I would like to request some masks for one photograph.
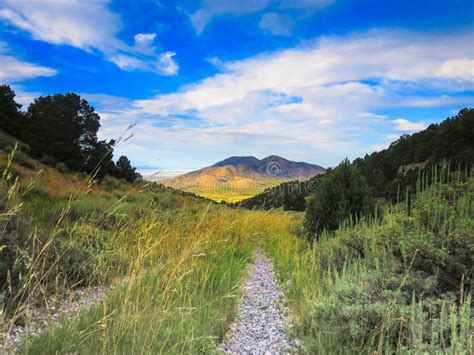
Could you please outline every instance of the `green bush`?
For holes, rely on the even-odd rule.
[[[359,171],[345,159],[339,166],[325,174],[321,179],[314,194],[310,199],[305,212],[304,225],[310,240],[318,238],[319,234],[325,230],[332,231],[337,229],[341,224],[349,219],[356,220],[374,211],[374,204],[370,190],[365,179]]]
[[[115,190],[121,189],[123,187],[123,183],[119,181],[119,180],[108,175],[106,175],[101,181],[100,183],[101,187],[107,191],[111,192]]]
[[[13,161],[25,167],[30,169],[34,168],[34,166],[29,160],[27,155],[21,151],[16,151],[13,156]]]
[[[0,149],[2,149],[8,152],[8,153],[12,151],[16,144],[18,146],[18,150],[19,150],[27,154],[30,152],[30,146],[5,133],[1,131],[0,132]]]
[[[51,156],[47,155],[43,155],[40,160],[43,164],[51,166],[55,166],[57,163],[57,159]]]
[[[60,162],[55,165],[55,169],[59,171],[59,172],[64,174],[69,172],[69,170],[68,166],[64,163]]]

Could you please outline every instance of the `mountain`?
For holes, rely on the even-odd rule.
[[[255,187],[267,187],[283,181],[298,179],[301,180],[306,180],[316,175],[324,173],[325,169],[319,165],[293,161],[274,155],[261,159],[251,156],[233,156],[208,167],[181,175],[165,182],[166,185],[184,189],[207,189],[213,187],[229,187],[239,189]]]

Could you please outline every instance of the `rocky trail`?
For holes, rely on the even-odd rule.
[[[289,354],[297,352],[298,346],[288,335],[292,327],[291,320],[288,311],[283,304],[283,293],[276,279],[272,263],[261,250],[256,250],[255,255],[255,261],[250,270],[249,277],[244,286],[242,298],[237,319],[229,331],[220,347],[226,354]]]
[[[47,308],[38,308],[33,306],[25,308],[22,312],[22,317],[25,323],[24,325],[17,325],[9,328],[9,324],[2,324],[0,318],[0,355],[7,354],[13,354],[17,351],[19,346],[26,336],[33,337],[38,335],[45,330],[53,326],[58,325],[62,318],[70,319],[76,315],[79,310],[83,310],[101,301],[106,295],[108,287],[88,287],[68,292],[67,296],[57,304],[52,298],[50,301],[51,305]]]

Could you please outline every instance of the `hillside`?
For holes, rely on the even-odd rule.
[[[410,135],[404,135],[390,144],[388,148],[354,160],[353,163],[362,173],[371,187],[375,197],[388,199],[395,201],[406,192],[407,188],[414,190],[420,170],[430,171],[433,165],[442,165],[444,161],[450,164],[450,170],[462,169],[466,170],[474,165],[474,109],[463,109],[456,116],[448,118],[439,124],[433,124],[420,132]],[[269,209],[282,207],[286,210],[305,211],[305,198],[314,192],[321,176],[316,176],[306,181],[299,181],[285,182],[248,199],[241,201],[235,205],[250,209]]]
[[[99,180],[80,172],[64,172],[31,158],[26,145],[18,141],[18,151],[11,150],[16,138],[0,134],[4,146],[0,147],[0,257],[0,305],[5,335],[13,327],[23,329],[33,311],[51,312],[51,299],[56,303],[71,296],[70,290],[82,291],[102,287],[106,295],[94,301],[90,308],[74,309],[69,317],[49,324],[42,331],[24,335],[18,353],[61,353],[65,348],[75,353],[117,352],[135,354],[138,349],[147,353],[175,353],[178,345],[180,353],[213,353],[222,341],[238,310],[240,291],[252,259],[252,251],[259,247],[269,257],[265,271],[273,264],[294,320],[294,335],[301,341],[308,353],[373,353],[377,350],[398,353],[420,350],[436,353],[466,353],[470,346],[470,299],[471,279],[474,180],[467,173],[455,174],[445,183],[437,182],[430,187],[420,187],[413,196],[413,204],[385,204],[380,220],[361,219],[352,225],[342,225],[331,234],[322,234],[311,243],[302,238],[302,214],[231,209],[151,182],[131,183],[106,176]],[[303,189],[311,192],[330,172],[304,181],[286,183],[288,190]],[[259,306],[256,312],[271,310]]]
[[[261,160],[252,156],[236,156],[228,158],[213,165],[202,169],[184,174],[164,182],[165,185],[180,189],[194,192],[200,195],[212,198],[218,196],[225,200],[229,198],[229,195],[240,196],[252,196],[257,193],[262,191],[266,188],[277,185],[282,182],[296,179],[305,180],[314,176],[324,173],[325,169],[318,165],[301,162],[294,162],[275,155],[271,155]]]

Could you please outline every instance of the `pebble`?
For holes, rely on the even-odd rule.
[[[296,353],[299,345],[296,341],[290,339],[288,333],[292,327],[291,318],[286,308],[283,304],[283,293],[275,277],[272,263],[260,249],[255,251],[255,261],[251,268],[249,277],[244,286],[243,293],[236,322],[232,324],[220,348],[225,354],[289,354]]]
[[[105,296],[108,288],[104,287],[90,287],[69,291],[65,298],[56,306],[53,298],[49,300],[50,305],[44,308],[40,308],[32,306],[25,309],[21,314],[25,319],[26,326],[19,326],[9,327],[5,323],[0,330],[0,355],[7,354],[14,354],[18,349],[25,336],[32,337],[39,335],[44,330],[52,326],[57,325],[62,318],[71,319],[75,315],[78,310],[86,308],[102,300]]]

